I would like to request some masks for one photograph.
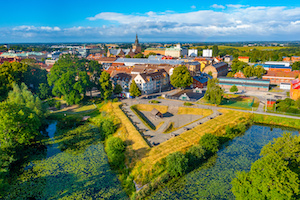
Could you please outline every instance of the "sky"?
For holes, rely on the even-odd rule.
[[[85,43],[110,42],[134,42],[136,33],[138,34],[140,42],[228,42],[251,41],[291,41],[300,40],[300,0],[294,0],[243,0],[239,1],[233,0],[226,1],[194,0],[153,0],[149,1],[133,0],[126,1],[110,0],[53,0],[49,1],[33,0],[14,0],[14,2],[8,1],[1,1],[0,33],[0,43],[38,43],[81,42]]]

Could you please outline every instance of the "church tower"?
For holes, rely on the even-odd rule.
[[[136,51],[133,53],[139,54],[137,53],[141,53],[141,47],[139,43],[138,36],[136,33],[136,37],[135,42],[133,46],[133,49]]]

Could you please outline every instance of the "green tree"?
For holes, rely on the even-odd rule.
[[[170,175],[174,177],[177,177],[183,175],[187,169],[188,165],[188,158],[186,158],[184,154],[180,152],[174,152],[176,153],[169,154],[166,159],[167,163],[167,170]]]
[[[118,137],[109,137],[106,141],[105,149],[107,153],[110,163],[114,168],[121,168],[124,166],[125,154],[124,156],[125,147],[124,142]]]
[[[49,85],[53,87],[52,91],[53,95],[61,97],[62,95],[69,105],[78,104],[85,95],[88,88],[91,88],[91,79],[88,75],[87,72],[95,77],[95,71],[91,70],[94,64],[90,65],[86,59],[81,59],[75,55],[65,54],[56,62],[51,70],[51,72],[48,76],[48,81]]]
[[[116,94],[120,94],[121,93],[123,89],[122,89],[121,85],[117,84],[114,89],[114,93]]]
[[[237,199],[299,199],[300,186],[299,175],[299,168],[300,160],[299,156],[300,146],[300,136],[293,136],[289,133],[285,133],[282,138],[278,138],[264,146],[261,152],[262,158],[253,163],[249,172],[237,172],[237,178],[232,179],[232,190]]]
[[[130,96],[135,97],[137,97],[141,95],[141,92],[137,85],[135,81],[133,80],[130,86],[129,93],[130,91]]]
[[[143,58],[144,55],[141,53],[139,53],[135,55],[134,58]]]
[[[199,141],[199,143],[205,150],[209,152],[209,154],[213,154],[217,152],[219,149],[220,144],[217,136],[214,135],[209,133],[206,133],[204,136],[203,135]]]
[[[292,66],[292,70],[300,70],[300,61],[297,61],[293,63]]]
[[[170,81],[173,86],[179,88],[184,88],[191,85],[193,83],[193,79],[190,75],[190,73],[188,69],[183,65],[184,66],[179,66],[175,68],[172,75],[171,76]]]
[[[245,77],[252,77],[254,74],[254,68],[252,66],[248,66],[243,69],[243,74],[244,72]]]
[[[43,100],[49,98],[51,95],[51,89],[50,89],[48,84],[44,83],[42,83],[39,85],[38,92],[39,90],[38,94],[39,98]]]
[[[221,104],[223,98],[223,94],[224,92],[222,88],[217,84],[219,83],[218,79],[209,79],[208,81],[206,93],[205,92],[204,98],[208,101],[213,104],[217,104],[217,105]]]
[[[31,110],[31,111],[36,113],[40,118],[40,119],[44,118],[44,115],[46,111],[41,101],[38,97],[39,96],[34,95],[28,90],[27,86],[23,83],[22,83],[20,88],[15,82],[13,85],[13,90],[9,92],[7,101],[8,103],[12,103],[19,104],[25,106]]]
[[[240,71],[243,71],[244,68],[250,65],[247,64],[247,63],[240,61],[236,58],[237,59],[234,59],[231,66],[232,72],[234,74]]]
[[[238,89],[236,85],[234,85],[230,88],[230,92],[235,92],[233,93],[238,92]]]
[[[209,71],[208,74],[210,77],[213,77],[213,75],[212,71]]]
[[[4,100],[6,97],[10,89],[12,89],[13,85],[14,82],[18,84],[20,84],[24,79],[23,73],[27,71],[28,65],[21,63],[16,62],[8,63],[10,62],[5,62],[1,65],[0,66],[0,100]]]
[[[125,58],[131,58],[131,56],[129,55],[125,55]]]
[[[217,45],[213,45],[212,49],[213,55],[212,53],[213,57],[215,57],[219,55],[219,50]]]
[[[234,74],[231,72],[230,71],[227,75],[227,77],[234,77]]]
[[[266,71],[261,65],[257,65],[254,69],[254,75],[258,77],[256,78],[262,78],[263,74],[267,73],[266,72]]]
[[[106,100],[111,97],[113,90],[112,83],[110,79],[110,74],[105,71],[104,70],[101,74],[99,82],[100,82],[100,88],[101,94],[104,100]]]
[[[9,148],[17,145],[22,144],[29,145],[36,136],[40,135],[39,129],[41,124],[39,117],[29,108],[22,104],[10,102],[4,102],[0,104],[0,135],[1,149]]]
[[[192,168],[190,169],[194,169],[194,167],[195,167],[206,159],[206,155],[207,153],[205,149],[200,145],[194,145],[187,151],[186,156],[188,159],[188,166]]]

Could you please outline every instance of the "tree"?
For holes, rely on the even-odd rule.
[[[100,88],[101,94],[104,100],[106,100],[111,97],[113,90],[112,83],[110,79],[110,74],[105,71],[104,70],[101,74],[99,82],[100,82]]]
[[[122,89],[121,85],[117,84],[114,89],[114,93],[116,94],[120,94],[121,93],[123,89]]]
[[[31,111],[36,113],[40,118],[40,119],[44,118],[45,110],[41,101],[38,97],[39,96],[34,95],[28,90],[27,86],[23,83],[22,83],[20,88],[15,82],[13,85],[13,90],[9,92],[7,101],[8,103],[12,103],[19,104],[25,106],[31,110]]]
[[[240,61],[236,58],[237,59],[234,59],[231,66],[232,72],[234,74],[240,71],[243,71],[244,68],[250,65],[247,64],[247,63]]]
[[[238,89],[236,85],[234,85],[230,88],[230,92],[234,92],[232,93],[238,92]]]
[[[227,77],[234,77],[234,74],[231,72],[230,71],[227,75]]]
[[[190,73],[187,68],[183,65],[184,66],[179,66],[174,69],[173,74],[172,74],[170,79],[171,83],[174,87],[180,88],[184,88],[191,85],[193,83],[193,79],[190,75]]]
[[[292,66],[292,70],[300,70],[300,61],[297,61],[293,63]]]
[[[300,161],[299,157],[300,143],[300,136],[293,136],[289,133],[285,133],[282,138],[278,138],[264,146],[261,152],[262,158],[253,163],[249,172],[237,172],[237,178],[232,179],[232,190],[237,199],[299,199],[300,186],[299,175],[299,167]]]
[[[44,83],[42,83],[39,85],[38,92],[39,90],[38,94],[39,98],[43,100],[49,98],[51,95],[51,89],[50,89],[48,84]]]
[[[97,74],[97,70],[100,71],[100,69],[93,69],[100,65],[94,62],[88,63],[87,59],[81,59],[75,55],[66,54],[61,57],[54,65],[52,69],[50,74],[48,74],[48,84],[53,87],[52,91],[53,95],[58,96],[62,96],[67,102],[70,105],[79,103],[86,93],[87,89],[91,88],[91,81],[95,82],[96,78],[92,79],[92,78],[88,76],[87,71],[91,76],[98,77],[94,74]]]
[[[213,104],[221,104],[223,98],[223,94],[224,92],[222,88],[217,84],[219,83],[218,79],[209,79],[208,81],[206,93],[205,92],[204,98],[208,101]]]
[[[22,104],[10,102],[4,102],[0,104],[0,137],[1,149],[12,147],[16,145],[23,144],[28,145],[36,136],[40,134],[39,129],[41,125],[39,118],[36,113],[29,108]]]
[[[254,70],[252,66],[248,66],[243,69],[243,74],[244,72],[245,77],[252,77],[254,74]]]
[[[219,142],[218,137],[212,134],[208,133],[207,133],[203,136],[202,136],[199,142],[200,145],[207,151],[211,154],[212,154],[216,153],[219,149],[219,144],[220,146]]]
[[[125,55],[125,58],[131,58],[131,56],[129,55]]]
[[[215,45],[212,47],[213,57],[215,57],[219,55],[219,50],[217,45]]]
[[[130,87],[129,91],[131,96],[136,97],[140,96],[141,94],[141,92],[137,85],[135,81],[133,80],[130,86]]]
[[[174,152],[176,153],[169,154],[166,159],[167,163],[167,170],[171,176],[176,177],[183,175],[187,169],[188,165],[188,160],[183,153],[179,152]]]
[[[209,71],[208,74],[210,77],[213,77],[213,75],[212,71]]]
[[[134,58],[143,58],[143,54],[141,53],[139,53],[135,55]]]
[[[256,78],[262,78],[262,75],[266,73],[266,71],[261,65],[257,65],[254,69],[254,75],[258,77]]]
[[[118,137],[109,137],[106,141],[105,149],[106,151],[111,165],[116,168],[122,168],[123,164],[124,166],[125,154],[124,156],[125,147],[124,142]]]
[[[192,169],[200,163],[204,161],[206,159],[206,155],[207,151],[200,145],[194,145],[190,148],[189,148],[186,154],[186,156],[188,159],[188,164]]]
[[[16,82],[14,83],[20,84],[24,79],[23,73],[27,71],[28,65],[21,63],[16,62],[8,63],[10,62],[5,62],[1,65],[0,66],[0,100],[1,100],[5,99],[7,95],[9,90],[12,89],[13,83]]]

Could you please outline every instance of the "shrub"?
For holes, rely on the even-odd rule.
[[[55,107],[59,110],[61,107],[61,103],[62,102],[58,101],[55,103]]]
[[[184,106],[192,106],[193,104],[189,102],[184,102]]]
[[[119,101],[118,98],[115,98],[111,101],[114,102],[118,102]]]
[[[188,160],[182,152],[174,152],[176,153],[169,154],[166,159],[167,161],[167,171],[169,172],[170,176],[177,177],[183,175],[187,169],[188,165]]]
[[[125,154],[124,156],[125,147],[124,143],[120,138],[116,137],[111,137],[106,140],[106,145],[105,149],[111,165],[112,165],[112,167],[119,169],[124,167]]]
[[[204,149],[208,151],[209,154],[213,154],[217,152],[219,149],[219,141],[217,136],[210,134],[204,134],[206,135],[202,136],[199,142],[199,143]]]
[[[108,119],[104,119],[103,121],[102,119],[101,127],[101,131],[105,138],[106,138],[110,135],[114,133],[116,131],[116,127],[113,122],[112,120]]]
[[[198,165],[203,162],[206,158],[205,153],[206,155],[206,151],[202,146],[198,145],[194,145],[187,151],[186,156],[188,159],[188,164],[191,169],[193,169]]]
[[[149,101],[149,103],[152,103],[156,104],[160,103],[160,102],[156,100],[153,100]]]

